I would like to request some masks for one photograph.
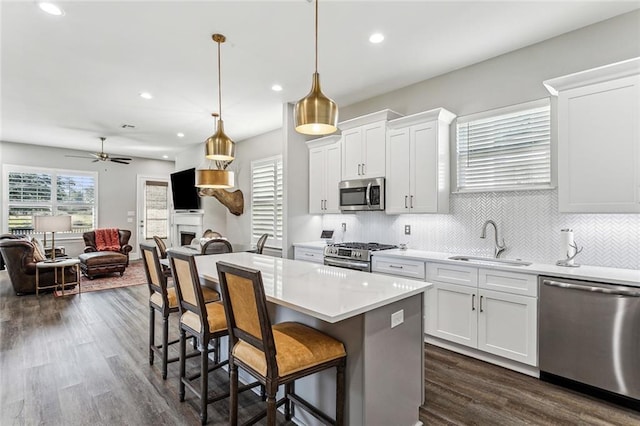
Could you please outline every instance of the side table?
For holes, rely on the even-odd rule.
[[[64,296],[65,278],[64,270],[68,267],[74,267],[76,272],[76,279],[79,295],[81,292],[80,266],[79,268],[80,261],[76,258],[69,258],[54,262],[48,261],[36,262],[36,295],[38,295],[40,289],[55,288],[61,286],[62,295]],[[49,269],[54,268],[54,283],[55,284],[41,287],[39,281],[39,271],[42,269]],[[61,279],[62,283],[58,282],[58,273],[60,271]]]

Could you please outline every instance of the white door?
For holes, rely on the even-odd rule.
[[[138,176],[138,182],[137,205],[138,206],[137,219],[133,217],[128,218],[133,222],[137,220],[137,236],[134,247],[133,252],[138,253],[138,245],[145,242],[150,243],[153,241],[153,235],[158,236],[166,240],[169,238],[169,223],[170,205],[169,182],[167,177]],[[167,241],[167,246],[172,245]]]
[[[342,180],[353,179],[362,179],[362,133],[360,127],[342,132]]]
[[[339,183],[341,180],[341,148],[339,143],[337,143],[326,147],[325,164],[325,213],[340,213],[339,204]]]
[[[474,348],[477,344],[477,316],[478,302],[475,288],[445,283],[435,282],[433,289],[428,296],[431,300],[431,316],[428,322],[431,335]]]
[[[436,122],[432,122],[411,127],[411,152],[410,156],[411,160],[410,198],[409,202],[412,213],[434,213],[438,212],[438,187],[439,181],[438,174],[442,172],[438,169],[438,156],[437,127]]]
[[[309,214],[318,214],[323,213],[325,194],[325,190],[324,185],[325,179],[324,175],[325,171],[325,147],[320,147],[318,148],[314,148],[309,151]]]
[[[500,356],[537,367],[537,298],[479,289],[478,318],[478,349]]]
[[[386,163],[385,159],[386,147],[386,121],[365,125],[362,130],[362,156],[363,160],[362,175],[368,178],[381,177],[385,176]]]
[[[410,150],[410,143],[409,128],[390,130],[387,151],[387,167],[385,211],[388,214],[396,214],[409,213],[409,185],[410,169],[409,164],[411,155]]]

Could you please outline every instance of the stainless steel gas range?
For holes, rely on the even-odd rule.
[[[397,246],[393,245],[374,243],[345,242],[328,245],[324,250],[324,264],[326,265],[339,267],[369,272],[371,271],[371,254],[376,251],[397,248]]]

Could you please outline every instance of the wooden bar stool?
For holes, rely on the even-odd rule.
[[[276,408],[285,403],[285,417],[288,422],[293,414],[292,403],[303,407],[316,418],[328,424],[344,425],[346,352],[343,343],[313,328],[294,322],[287,322],[271,325],[260,271],[241,267],[220,261],[216,264],[229,330],[231,350],[229,356],[229,363],[231,375],[230,425],[238,425],[238,366],[243,368],[266,387],[267,401],[267,425],[272,426],[276,424]],[[332,367],[337,367],[336,385],[336,419],[332,419],[296,394],[293,386],[296,380]],[[278,401],[275,400],[278,387],[285,384],[284,398]],[[261,413],[245,423],[252,424],[266,414]]]
[[[207,405],[220,400],[229,396],[229,392],[208,397],[208,373],[228,364],[228,359],[220,360],[219,347],[219,338],[229,335],[223,303],[217,302],[207,304],[204,299],[204,293],[207,288],[200,285],[197,269],[194,256],[175,252],[169,252],[171,268],[174,274],[174,279],[180,314],[180,376],[179,395],[181,403],[185,398],[185,388],[187,388],[199,398],[200,406],[200,418],[203,425],[207,422]],[[186,376],[186,341],[188,335],[197,338],[200,355],[200,372],[191,376]],[[209,366],[209,345],[213,341],[214,365]],[[242,387],[242,391],[257,386],[259,381]],[[192,382],[199,377],[200,385],[199,390]]]
[[[167,376],[167,364],[178,360],[177,356],[173,358],[168,358],[168,346],[177,343],[179,340],[168,342],[169,314],[175,313],[179,310],[175,288],[168,288],[166,276],[163,274],[158,255],[155,246],[142,243],[140,247],[145,268],[150,295],[149,300],[150,315],[149,320],[149,362],[152,366],[154,362],[154,356],[158,355],[162,361],[162,376],[165,380]],[[155,344],[155,311],[160,313],[163,319],[162,342],[159,346]],[[218,292],[207,288],[203,296],[204,300],[208,303],[219,300],[220,296]]]

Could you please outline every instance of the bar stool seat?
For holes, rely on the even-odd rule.
[[[209,303],[214,302],[220,300],[220,294],[216,291],[212,289],[207,287],[203,287],[202,290],[205,303]],[[178,300],[174,286],[169,288],[167,288],[167,296],[169,308],[173,309],[178,310]],[[161,309],[164,307],[164,303],[162,295],[160,292],[155,291],[150,297],[150,303]]]
[[[283,322],[272,326],[276,352],[276,359],[279,376],[286,376],[317,365],[346,356],[344,345],[339,341],[315,329],[299,323],[291,322]],[[233,350],[233,356],[242,361],[262,375],[267,375],[267,365],[264,353],[248,343],[240,340]]]

